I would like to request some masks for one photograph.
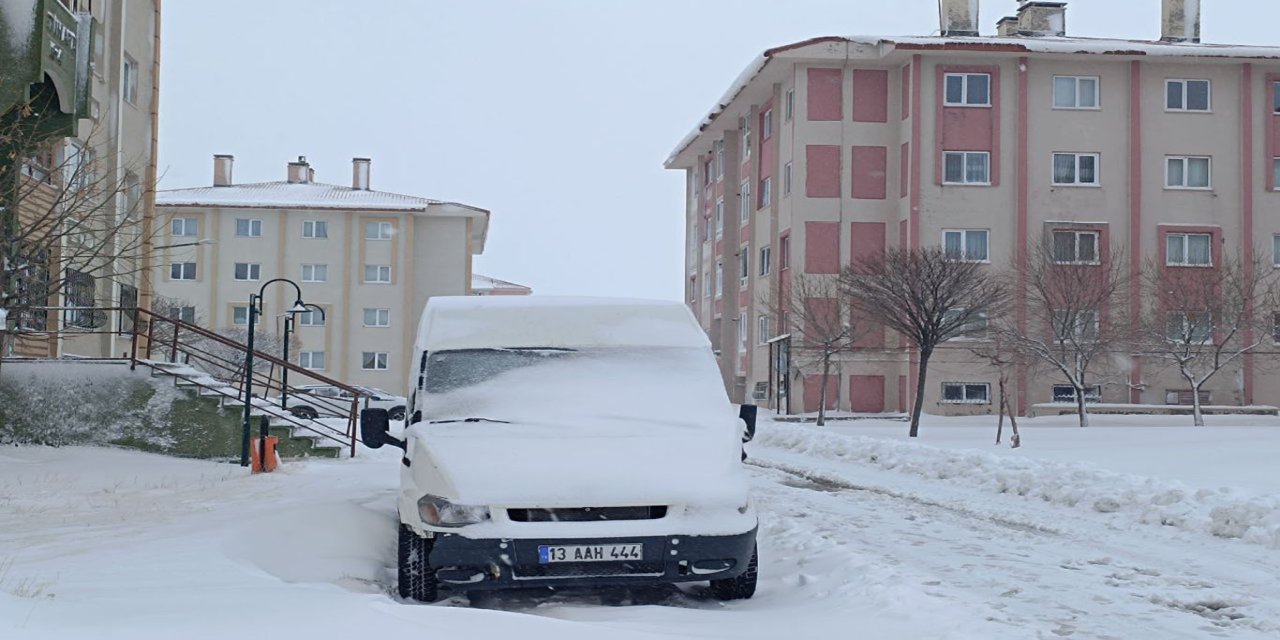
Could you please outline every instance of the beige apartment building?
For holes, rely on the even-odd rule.
[[[798,412],[817,410],[821,379],[813,370],[782,363],[789,341],[761,301],[800,277],[832,275],[858,257],[885,251],[885,247],[943,247],[999,269],[1025,264],[1029,245],[1048,234],[1073,234],[1080,260],[1109,260],[1109,247],[1122,249],[1134,272],[1148,260],[1166,269],[1212,267],[1224,252],[1280,249],[1280,48],[1201,44],[1199,1],[1163,0],[1161,41],[1098,40],[1066,33],[1067,2],[1022,1],[1017,16],[1000,19],[998,36],[978,36],[978,0],[940,0],[941,37],[819,37],[767,50],[747,68],[695,130],[679,143],[665,166],[685,172],[687,184],[685,285],[688,302],[720,353],[722,371],[732,396]],[[915,356],[891,332],[879,331],[863,340],[866,352],[842,361],[830,388],[831,405],[847,411],[904,411],[914,390]],[[996,374],[977,363],[963,345],[948,345],[932,362],[925,409],[935,413],[990,413]],[[1162,404],[1188,401],[1185,386],[1173,373],[1140,358],[1125,362],[1121,381],[1089,392],[1106,402]],[[1214,404],[1280,403],[1280,373],[1248,360],[1212,381],[1209,401]],[[1019,407],[1075,398],[1064,382],[1048,372],[1018,379]]]
[[[214,156],[213,186],[159,192],[157,201],[164,245],[179,245],[159,253],[154,277],[157,296],[165,300],[162,311],[219,331],[247,326],[249,297],[265,287],[265,306],[257,332],[279,335],[285,311],[293,305],[296,294],[288,284],[267,282],[281,277],[298,283],[305,302],[319,306],[325,313],[300,314],[295,325],[298,342],[290,358],[301,366],[342,381],[403,393],[408,386],[407,369],[419,313],[430,296],[471,294],[473,256],[483,253],[491,212],[473,206],[370,190],[371,160],[354,158],[350,185],[318,184],[313,168],[302,158],[288,164],[286,181],[240,184],[233,181],[233,156]]]

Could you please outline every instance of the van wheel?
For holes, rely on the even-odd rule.
[[[405,407],[401,406],[397,406],[388,411],[388,419],[395,421],[400,421],[404,420],[406,413]]]
[[[737,577],[710,581],[710,589],[713,596],[718,600],[725,601],[748,599],[754,595],[757,584],[757,572],[758,558],[757,551],[754,547],[746,572]]]
[[[297,418],[313,420],[318,419],[318,413],[314,408],[303,406],[301,407],[297,407],[290,409],[290,413]]]
[[[438,583],[433,569],[430,565],[429,558],[433,541],[419,536],[404,524],[400,524],[398,544],[398,592],[401,598],[410,599],[422,602],[435,602],[438,598]]]

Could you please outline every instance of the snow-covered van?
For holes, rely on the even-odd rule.
[[[577,298],[441,297],[426,304],[412,356],[410,411],[402,438],[389,434],[387,412],[371,408],[362,414],[362,439],[373,449],[388,443],[403,449],[399,497],[399,592],[403,598],[434,601],[441,587],[462,591],[526,587],[637,585],[708,581],[715,598],[746,599],[756,591],[756,516],[740,459],[743,434],[754,431],[754,406],[737,412],[727,398],[709,341],[687,308],[680,303]]]

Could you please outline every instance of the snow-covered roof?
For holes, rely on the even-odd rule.
[[[510,289],[524,290],[532,290],[527,286],[518,284],[484,275],[473,273],[471,280],[471,286],[472,290]]]
[[[1040,36],[989,36],[967,37],[913,36],[894,37],[856,35],[818,37],[769,49],[753,59],[700,121],[677,145],[664,164],[670,169],[676,160],[730,105],[755,79],[775,57],[812,45],[845,43],[879,49],[876,58],[884,58],[895,51],[928,49],[982,51],[994,53],[1070,55],[1112,55],[1119,56],[1280,60],[1280,47],[1114,39]]]
[[[489,211],[473,206],[387,192],[355,189],[350,187],[323,183],[293,183],[281,181],[221,186],[214,186],[158,191],[156,197],[156,206],[195,206],[291,209],[299,208],[320,209],[406,211],[424,211],[433,206],[441,207],[452,206],[487,215]]]

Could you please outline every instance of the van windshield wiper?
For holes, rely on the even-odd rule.
[[[483,422],[509,424],[509,421],[485,418],[483,417],[470,417],[466,418],[460,418],[437,420],[429,421],[428,424],[470,423],[476,423]]]

